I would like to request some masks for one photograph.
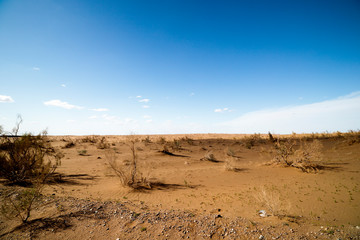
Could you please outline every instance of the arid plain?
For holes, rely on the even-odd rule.
[[[0,239],[183,239],[360,239],[360,144],[358,133],[329,134],[289,135],[290,136],[207,134],[127,136],[48,136],[52,146],[63,153],[61,164],[57,169],[53,180],[47,184],[42,194],[42,199],[31,213],[31,218],[27,224],[21,224],[18,219],[10,220],[0,216]],[[275,147],[277,142],[291,143],[295,152],[303,146],[310,146],[316,142],[320,145],[315,149],[319,155],[309,168],[304,168],[299,165],[288,166],[279,162],[279,147]],[[143,183],[134,187],[125,186],[113,168],[130,169],[135,153],[137,177]],[[2,183],[2,190],[12,187]]]

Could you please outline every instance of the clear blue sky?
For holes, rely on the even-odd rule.
[[[21,114],[24,120],[21,130],[36,133],[48,127],[49,134],[126,134],[133,132],[140,134],[163,133],[246,133],[271,131],[277,133],[333,131],[360,128],[360,1],[149,1],[35,0],[0,0],[0,124],[9,131],[14,126],[17,114]]]

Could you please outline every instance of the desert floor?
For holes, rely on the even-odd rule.
[[[346,137],[322,137],[323,167],[316,172],[306,173],[297,168],[271,164],[272,156],[269,152],[273,145],[266,136],[257,137],[253,142],[248,135],[190,134],[188,135],[164,135],[136,136],[135,150],[138,156],[137,169],[149,181],[153,183],[152,188],[135,190],[123,186],[109,165],[108,158],[115,157],[120,166],[127,167],[132,158],[129,145],[134,136],[106,136],[101,146],[102,136],[50,136],[51,145],[63,152],[64,156],[57,171],[62,176],[44,188],[42,202],[37,205],[28,224],[21,224],[18,219],[9,220],[0,215],[0,239],[186,239],[360,239],[360,143],[350,143]],[[209,161],[203,157],[211,152],[217,161]],[[259,210],[266,210],[266,217],[260,217]],[[0,185],[1,189],[9,188],[4,181]],[[165,149],[175,155],[164,154]]]

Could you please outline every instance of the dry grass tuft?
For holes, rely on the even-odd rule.
[[[285,216],[288,212],[290,207],[289,203],[285,204],[285,201],[280,198],[280,194],[277,191],[277,189],[271,189],[263,187],[261,187],[257,194],[255,195],[255,199],[262,205],[260,206],[264,208],[274,216]]]

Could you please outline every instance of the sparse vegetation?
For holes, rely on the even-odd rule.
[[[110,145],[107,141],[105,137],[102,137],[98,143],[97,144],[97,148],[100,149],[106,149],[110,148]]]
[[[63,156],[62,153],[55,150],[46,139],[46,131],[36,136],[29,133],[21,136],[18,136],[19,127],[22,121],[20,117],[20,121],[19,121],[11,134],[2,133],[0,139],[0,176],[6,179],[13,184],[27,185],[39,181],[39,179],[45,179],[56,170],[57,166],[60,165],[60,161]]]
[[[30,188],[24,189],[18,190],[20,189],[14,189],[7,191],[2,194],[1,201],[1,206],[0,211],[2,215],[9,219],[17,218],[24,223],[26,223],[30,217],[30,216],[35,204],[40,202],[41,194],[44,185],[40,182],[35,184]]]
[[[210,151],[209,150],[201,160],[204,160],[214,162],[219,162],[215,157],[213,153]]]
[[[84,150],[79,150],[78,153],[80,156],[87,156],[87,150],[83,149]]]
[[[293,156],[291,156],[292,161],[291,166],[298,168],[305,172],[309,172],[313,171],[316,172],[321,168],[322,168],[321,162],[323,155],[321,151],[323,147],[323,146],[319,140],[315,140],[312,142],[301,142],[300,148],[299,149],[295,151]]]
[[[138,157],[136,149],[136,144],[138,140],[134,138],[131,138],[128,145],[130,149],[131,153],[131,159],[127,165],[122,165],[117,162],[116,154],[112,151],[106,152],[106,159],[110,167],[118,177],[121,183],[125,187],[129,187],[133,189],[140,189],[142,188],[151,189],[151,184],[149,180],[145,177],[143,175],[139,168],[138,161]]]
[[[7,179],[9,183],[19,185],[27,186],[29,188],[23,189],[19,189],[15,187],[1,194],[1,201],[0,210],[1,214],[7,218],[18,218],[25,224],[28,220],[35,203],[38,203],[45,183],[49,176],[54,173],[64,154],[55,150],[50,144],[46,137],[46,131],[36,136],[30,134],[18,135],[19,128],[22,120],[19,116],[19,120],[12,132],[7,134],[1,130],[0,145],[0,177]]]
[[[322,155],[321,151],[323,146],[319,140],[314,140],[310,142],[301,141],[299,146],[296,151],[296,141],[291,139],[278,139],[274,144],[271,151],[273,156],[273,162],[276,164],[280,164],[289,167],[293,167],[301,169],[304,172],[316,172],[323,167],[320,163],[322,159]]]

